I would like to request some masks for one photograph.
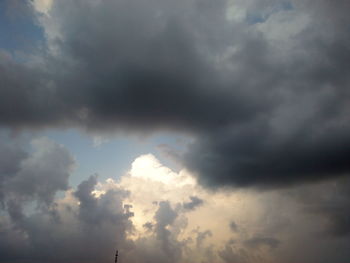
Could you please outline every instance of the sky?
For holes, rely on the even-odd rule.
[[[120,263],[345,263],[350,260],[350,93],[350,18],[348,14],[350,2],[345,0],[46,0],[1,0],[0,5],[0,263],[112,263],[117,248]]]

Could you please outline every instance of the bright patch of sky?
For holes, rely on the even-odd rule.
[[[251,13],[253,12],[248,12],[246,13],[246,17],[245,19],[246,23],[251,24],[263,23],[273,14],[282,11],[288,11],[293,9],[293,7],[291,3],[289,2],[281,2],[280,4],[275,6],[270,10],[268,10],[264,12],[257,12]]]
[[[26,51],[27,50],[33,48],[45,39],[44,38],[43,29],[38,25],[31,14],[29,7],[27,8],[20,4],[16,4],[16,1],[0,1],[0,49],[5,49],[9,52],[14,52],[18,50]]]
[[[252,25],[260,23],[264,23],[272,14],[283,11],[288,11],[293,10],[293,6],[291,2],[287,1],[282,1],[270,6],[270,8],[249,8],[249,2],[239,5],[234,1],[232,0],[230,5],[227,11],[227,18],[231,20],[240,21]]]
[[[110,178],[117,180],[127,172],[130,168],[130,164],[140,155],[151,153],[155,155],[163,163],[175,170],[178,168],[176,163],[164,150],[164,148],[176,151],[183,151],[189,139],[182,136],[169,134],[159,134],[144,138],[128,136],[109,137],[99,136],[91,136],[79,132],[73,129],[64,131],[49,131],[43,135],[56,142],[65,146],[76,159],[77,167],[70,178],[70,185],[74,187],[89,176],[93,174],[98,174],[100,181]]]

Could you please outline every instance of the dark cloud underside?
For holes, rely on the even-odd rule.
[[[64,1],[55,1],[48,16],[33,16],[45,29],[46,45],[35,51],[33,57],[20,61],[5,51],[0,51],[0,125],[17,129],[51,127],[77,127],[94,131],[110,132],[120,129],[137,132],[166,130],[189,131],[196,139],[184,159],[186,166],[197,173],[201,183],[212,186],[235,185],[273,187],[348,175],[350,168],[347,159],[350,153],[349,100],[349,75],[347,69],[350,62],[350,50],[349,17],[345,11],[349,6],[347,1],[232,1],[187,0],[111,1]],[[247,16],[237,20],[234,16],[236,8]]]

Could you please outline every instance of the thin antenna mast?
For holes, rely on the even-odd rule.
[[[118,250],[116,250],[115,259],[115,263],[117,263],[118,257]]]

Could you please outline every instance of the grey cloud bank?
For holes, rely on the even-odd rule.
[[[193,0],[170,1],[166,0],[134,1],[55,1],[47,15],[33,13],[33,17],[45,30],[46,44],[35,52],[34,58],[21,63],[4,50],[0,54],[0,126],[18,129],[36,129],[54,127],[78,127],[98,132],[110,132],[118,130],[130,130],[135,132],[173,130],[191,133],[196,139],[183,159],[187,167],[197,173],[200,181],[209,186],[237,185],[242,186],[277,187],[347,175],[350,168],[347,159],[350,149],[349,122],[349,80],[347,69],[350,59],[348,25],[350,20],[344,12],[349,5],[347,1],[223,1]]]

